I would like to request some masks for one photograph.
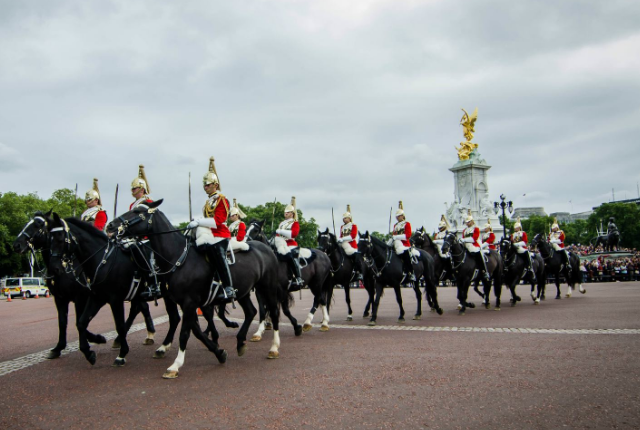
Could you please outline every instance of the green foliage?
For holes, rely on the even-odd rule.
[[[594,235],[590,235],[588,231],[587,220],[577,220],[572,223],[561,223],[560,228],[564,231],[565,235],[565,243],[568,244],[582,244],[580,245],[588,244],[590,239]]]
[[[248,222],[254,219],[265,221],[264,230],[267,237],[271,237],[278,226],[280,222],[284,220],[284,210],[286,205],[279,202],[270,202],[254,207],[239,205],[240,208],[248,217],[243,221]],[[296,239],[300,246],[308,248],[313,248],[317,247],[317,237],[319,227],[313,217],[307,220],[303,217],[302,211],[298,209],[298,221],[300,225],[300,233]]]
[[[527,233],[530,242],[537,234],[542,234],[545,238],[549,234],[551,225],[553,224],[554,218],[547,216],[541,216],[533,215],[527,219],[521,221],[523,230]]]
[[[371,236],[375,237],[385,242],[386,242],[392,238],[392,235],[389,233],[381,233],[376,231],[372,231],[374,232],[371,232]]]
[[[637,204],[621,203],[606,203],[597,208],[587,221],[587,228],[590,239],[597,237],[596,229],[600,229],[601,222],[606,233],[609,217],[615,217],[615,222],[621,234],[621,247],[630,248],[640,249],[640,209]]]
[[[61,189],[54,192],[50,198],[46,200],[41,199],[36,193],[21,195],[11,192],[0,194],[0,277],[16,275],[29,272],[29,265],[26,257],[13,253],[12,245],[17,236],[21,232],[25,225],[37,211],[47,212],[52,209],[64,218],[73,215],[74,190],[66,189]],[[76,199],[77,215],[81,214],[85,207],[83,199]]]

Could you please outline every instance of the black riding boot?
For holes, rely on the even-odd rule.
[[[532,279],[535,283],[536,279],[536,276],[532,266],[531,254],[527,251],[524,253],[525,257],[525,261],[527,262],[528,266],[527,270],[531,273]]]
[[[288,256],[289,257],[287,261],[288,263],[290,272],[292,277],[289,289],[290,292],[299,291],[302,287],[304,285],[304,281],[301,276],[301,270],[298,258],[299,254],[299,249],[292,249]]]
[[[363,281],[364,263],[362,256],[362,253],[357,252],[353,254],[354,269],[355,275],[354,281]]]
[[[228,301],[235,300],[236,296],[235,290],[233,287],[232,279],[226,257],[226,253],[229,240],[227,239],[206,247],[207,255],[218,274],[222,287],[218,291],[216,299]]]
[[[403,263],[403,270],[406,275],[405,279],[405,284],[416,281],[415,273],[414,272],[410,254],[412,250],[408,249],[403,252],[401,256]]]
[[[487,281],[491,281],[488,271],[484,257],[482,251],[480,251],[476,253],[475,252],[476,264],[483,272],[483,279]]]

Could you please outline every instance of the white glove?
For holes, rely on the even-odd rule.
[[[551,242],[549,243],[555,244],[559,244],[562,242],[558,239],[553,239],[549,241]]]
[[[437,239],[432,241],[434,242],[434,243],[439,245],[443,245],[444,244],[444,240],[442,239]]]
[[[342,243],[344,240],[344,238],[342,237],[338,238],[337,241],[338,243]]]
[[[198,226],[202,227],[206,227],[213,228],[213,229],[217,228],[217,225],[214,218],[201,218],[197,220],[198,224]]]
[[[526,246],[525,242],[523,241],[518,242],[514,243],[514,245],[521,248],[522,247]]]
[[[387,242],[387,244],[388,246],[392,246],[393,242],[393,239],[389,239]]]
[[[406,235],[404,234],[400,234],[402,235],[394,235],[393,238],[395,240],[406,240]]]
[[[188,224],[187,228],[192,229],[193,229],[199,226],[199,222],[197,220],[193,220]]]
[[[462,241],[466,243],[473,243],[474,241],[472,237],[466,237],[468,238],[463,238]]]

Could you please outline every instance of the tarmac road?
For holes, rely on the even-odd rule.
[[[554,300],[554,288],[547,288],[548,299],[539,306],[532,305],[527,286],[517,287],[523,302],[512,308],[504,291],[502,310],[469,309],[465,316],[457,316],[455,288],[438,289],[443,316],[425,312],[421,321],[411,321],[416,306],[412,290],[403,289],[407,323],[397,324],[398,309],[392,290],[387,290],[381,302],[377,327],[370,329],[361,315],[366,299],[364,290],[352,291],[354,322],[347,322],[343,290],[335,290],[330,332],[319,332],[319,311],[314,329],[296,339],[289,321],[282,322],[280,360],[266,360],[273,332],[267,331],[261,343],[250,343],[246,355],[238,358],[235,349],[235,330],[220,328],[220,343],[230,354],[224,366],[192,336],[178,380],[164,380],[160,377],[176,356],[176,344],[162,361],[150,358],[167,330],[168,324],[157,325],[156,346],[142,346],[145,330],[129,334],[131,348],[125,368],[110,367],[117,354],[107,345],[92,346],[99,359],[92,367],[78,351],[52,361],[36,361],[28,367],[0,376],[0,429],[78,428],[121,429],[145,428],[198,429],[221,428],[266,429],[417,428],[442,429],[490,428],[510,429],[573,428],[640,428],[640,317],[640,283],[628,283],[586,284],[587,294]],[[51,348],[57,340],[57,321],[52,298],[10,302],[0,301],[0,367],[27,360],[19,357]],[[109,310],[104,308],[90,326],[97,333],[114,330]],[[294,314],[302,324],[312,300],[305,290],[301,302],[297,293]],[[72,323],[68,336],[70,341],[78,338]],[[165,313],[162,306],[152,309],[154,317]],[[471,300],[479,304],[481,299],[471,292]],[[240,308],[230,316],[241,318]]]

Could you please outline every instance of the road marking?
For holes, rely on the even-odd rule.
[[[445,332],[460,332],[464,333],[468,332],[489,333],[507,333],[530,334],[620,334],[630,335],[640,334],[640,329],[550,329],[528,328],[498,328],[476,327],[441,327],[433,326],[429,327],[419,326],[401,326],[379,325],[374,326],[360,325],[352,325],[332,324],[329,326],[333,329],[379,330],[408,331]]]
[[[48,360],[46,358],[50,350],[48,349],[43,351],[31,354],[0,363],[0,377],[8,374],[37,364]],[[67,344],[67,348],[61,352],[61,355],[66,355],[79,350],[79,341],[75,341]],[[132,326],[128,332],[128,334],[147,329],[145,323],[140,323]],[[169,322],[169,316],[165,315],[153,320],[155,326]],[[107,341],[114,339],[118,336],[116,330],[103,334]]]

